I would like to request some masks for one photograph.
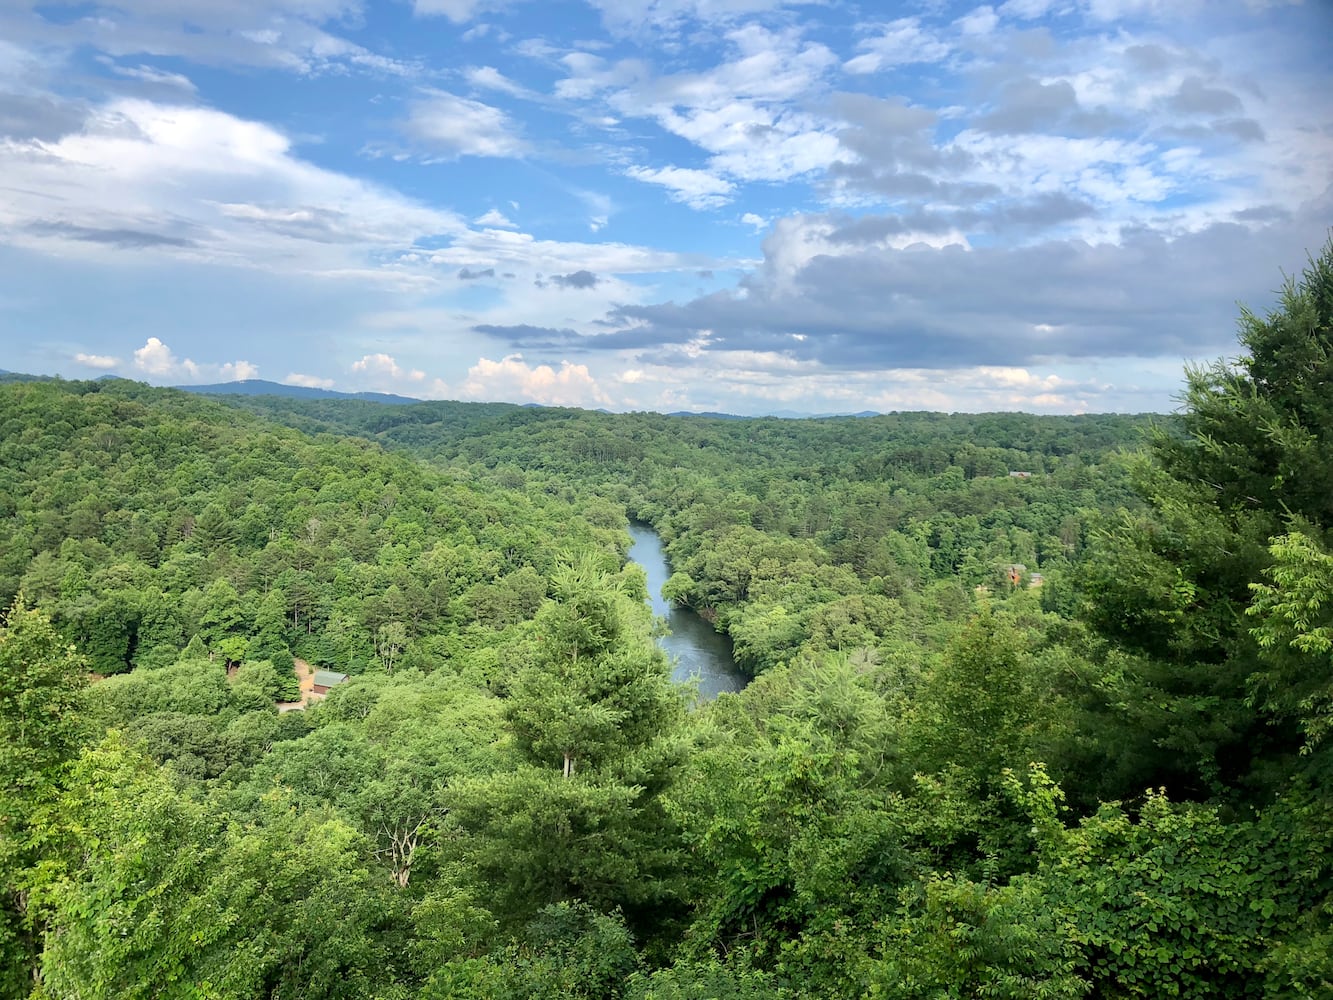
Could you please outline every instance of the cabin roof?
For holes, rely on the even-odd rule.
[[[348,680],[348,674],[322,669],[314,672],[313,681],[314,686],[325,687],[330,687],[339,684]]]

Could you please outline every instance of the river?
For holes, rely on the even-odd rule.
[[[670,574],[660,538],[649,525],[632,521],[629,530],[632,540],[629,559],[643,567],[646,573],[649,601],[654,614],[666,620],[671,633],[657,640],[673,664],[673,681],[688,682],[697,678],[701,698],[711,700],[720,693],[740,691],[749,681],[733,662],[730,638],[715,631],[712,626],[691,610],[675,606],[661,598],[661,589]]]

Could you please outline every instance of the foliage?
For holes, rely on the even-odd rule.
[[[1322,740],[1333,726],[1333,608],[1333,558],[1300,532],[1275,538],[1270,550],[1274,561],[1264,572],[1272,583],[1253,583],[1254,601],[1248,612],[1261,622],[1253,631],[1261,647],[1268,652],[1265,668],[1250,678],[1251,688],[1265,709],[1277,715],[1298,717],[1307,739],[1307,751]]]
[[[0,597],[15,602],[0,632],[0,992],[38,997],[513,998],[1050,997],[1320,997],[1333,990],[1333,819],[1329,673],[1333,457],[1329,396],[1333,263],[1330,246],[1264,319],[1242,315],[1242,358],[1188,372],[1184,414],[1158,423],[1147,452],[1132,455],[1142,418],[913,414],[811,421],[733,420],[443,403],[384,408],[365,403],[247,399],[234,406],[124,382],[0,384]],[[690,710],[655,642],[642,571],[625,565],[629,516],[655,527],[672,565],[664,595],[726,631],[753,684]],[[289,712],[307,666],[332,668],[352,678]]]

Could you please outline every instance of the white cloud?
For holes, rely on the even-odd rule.
[[[298,373],[290,373],[281,381],[285,384],[310,388],[332,388],[335,383],[333,379]]]
[[[107,370],[120,366],[122,362],[120,358],[112,356],[89,354],[81,352],[74,355],[74,361],[79,364],[96,369]]]
[[[719,207],[729,200],[734,188],[732,183],[707,171],[687,168],[665,167],[654,169],[643,167],[632,167],[625,171],[628,177],[648,183],[660,185],[668,189],[673,199],[697,209],[709,209]]]
[[[722,266],[728,262],[709,255],[664,251],[644,246],[614,242],[589,242],[541,240],[528,233],[489,228],[462,233],[448,248],[413,253],[417,261],[447,268],[451,279],[460,267],[475,269],[493,266],[499,271],[517,271],[533,275],[538,272],[550,274],[587,270],[597,274],[645,274]]]
[[[529,144],[519,136],[514,125],[503,111],[492,106],[439,90],[428,89],[412,107],[406,128],[410,135],[431,150],[448,159],[464,156],[497,157],[518,157],[529,151]]]
[[[999,17],[992,6],[987,5],[978,7],[968,14],[956,20],[955,25],[966,35],[989,35],[999,23]]]
[[[240,360],[221,364],[211,363],[198,363],[189,358],[178,358],[167,344],[157,337],[148,337],[144,345],[133,352],[135,367],[146,374],[159,379],[183,380],[193,382],[212,380],[231,381],[258,378],[259,368],[249,361]]]
[[[476,225],[486,227],[494,227],[508,229],[518,229],[517,225],[496,209],[491,209],[472,221]]]
[[[465,23],[473,18],[480,10],[501,7],[504,3],[494,0],[445,0],[414,0],[413,4],[414,12],[419,16],[442,16],[457,24]]]
[[[1089,15],[1096,20],[1112,22],[1136,15],[1156,15],[1162,13],[1178,14],[1184,8],[1197,5],[1198,0],[1084,0],[1084,4]]]
[[[700,22],[709,23],[726,22],[798,5],[801,0],[587,0],[591,5],[601,11],[604,23],[612,31],[630,33],[668,30]]]
[[[843,66],[847,72],[858,74],[870,74],[903,65],[939,62],[949,55],[951,47],[932,32],[922,27],[919,17],[908,17],[895,20],[883,26],[875,37],[863,40],[857,47],[864,53],[849,60]]]
[[[743,413],[765,413],[780,409],[809,414],[922,409],[944,411],[1088,412],[1104,407],[1106,397],[1116,399],[1121,410],[1141,410],[1145,408],[1131,383],[1108,384],[1096,365],[1072,366],[1063,373],[1034,373],[1022,368],[966,367],[950,370],[871,366],[860,370],[831,370],[811,361],[799,361],[771,351],[714,351],[701,359],[682,349],[657,362],[620,375],[619,382],[633,384],[641,399],[660,409],[715,410]]]
[[[540,99],[540,95],[517,83],[492,66],[483,66],[472,68],[466,71],[466,76],[469,82],[474,86],[497,91],[513,96],[529,100]]]
[[[1042,17],[1060,1],[1058,0],[1009,0],[1000,7],[1000,13],[1026,20],[1036,19]]]
[[[520,399],[551,405],[584,406],[611,405],[611,401],[585,365],[561,361],[558,371],[545,363],[530,367],[519,354],[510,354],[497,362],[483,357],[468,371],[462,390],[463,398],[479,400]]]
[[[254,66],[279,69],[303,75],[358,70],[379,74],[407,75],[417,68],[369,50],[323,28],[360,15],[362,0],[181,0],[169,4],[159,0],[117,0],[85,15],[66,19],[13,19],[3,26],[22,42],[32,42],[48,49],[88,47],[113,58],[175,57],[210,66]],[[171,84],[178,81],[159,79],[150,82]]]
[[[742,215],[740,220],[742,224],[749,226],[758,231],[764,229],[769,224],[769,220],[757,214],[747,212]]]
[[[150,375],[165,376],[176,374],[183,366],[188,366],[193,374],[196,367],[192,361],[180,362],[171,351],[169,347],[156,337],[149,337],[144,346],[134,351],[135,366]]]
[[[174,88],[193,94],[197,89],[194,83],[187,77],[181,74],[162,70],[143,64],[133,67],[121,66],[106,60],[109,69],[116,75],[154,85]]]
[[[712,173],[744,181],[784,181],[827,166],[839,157],[834,124],[800,108],[822,89],[825,76],[837,65],[838,59],[825,45],[804,39],[798,29],[774,31],[757,24],[749,24],[727,32],[728,59],[704,70],[656,77],[642,60],[625,60],[612,64],[597,56],[575,51],[561,59],[569,75],[557,83],[556,95],[571,99],[605,101],[617,118],[648,119],[712,155],[707,166]]]
[[[127,249],[191,260],[308,274],[336,274],[402,280],[373,262],[383,251],[411,246],[419,238],[466,230],[456,216],[430,209],[370,183],[315,166],[294,156],[289,138],[271,127],[211,109],[120,99],[87,112],[82,126],[54,141],[15,138],[0,143],[0,173],[13,188],[45,192],[46,198],[0,199],[0,228],[7,242],[64,256],[122,258]]]
[[[223,379],[227,381],[234,381],[254,379],[259,378],[259,369],[257,365],[247,361],[236,361],[221,365],[220,372]]]
[[[376,376],[386,377],[395,380],[405,380],[413,382],[423,381],[426,376],[424,371],[413,369],[404,369],[399,366],[395,358],[385,353],[366,354],[359,360],[353,363],[351,367],[354,372]]]

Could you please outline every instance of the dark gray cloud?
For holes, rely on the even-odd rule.
[[[494,268],[488,268],[474,271],[465,267],[459,270],[457,276],[459,280],[465,281],[469,281],[495,277],[495,272]]]
[[[1179,61],[1179,56],[1164,47],[1154,44],[1140,44],[1127,47],[1124,53],[1132,68],[1143,74],[1159,74],[1175,68]]]
[[[780,279],[768,268],[744,281],[741,288],[686,301],[617,308],[608,318],[621,322],[622,333],[585,339],[585,346],[629,348],[636,342],[657,344],[643,360],[672,358],[671,345],[700,340],[707,330],[705,350],[770,351],[847,370],[899,367],[951,368],[974,365],[1017,365],[1097,358],[1198,357],[1224,353],[1234,340],[1237,300],[1264,309],[1284,269],[1299,267],[1307,251],[1319,248],[1329,233],[1317,219],[1333,218],[1332,190],[1291,220],[1257,228],[1221,223],[1171,240],[1147,228],[1124,230],[1119,244],[1092,245],[1076,240],[1051,240],[1022,247],[866,249],[843,255],[816,256]]]
[[[1029,77],[1011,81],[1002,90],[995,110],[973,120],[973,126],[983,130],[1004,133],[1028,132],[1043,126],[1054,125],[1080,109],[1073,85],[1062,79],[1046,85]]]
[[[564,275],[551,275],[550,280],[559,287],[569,289],[590,289],[596,286],[599,281],[598,276],[587,270],[580,270]]]
[[[1017,229],[1041,229],[1091,217],[1096,214],[1093,205],[1060,192],[1051,192],[1018,202],[1002,204],[986,209],[970,209],[938,211],[922,208],[886,215],[869,215],[847,221],[834,230],[829,238],[836,243],[874,243],[890,237],[911,233],[940,234],[962,229],[972,232],[1008,232]]]
[[[1027,76],[1010,80],[1001,86],[993,110],[972,120],[970,124],[980,130],[997,134],[1017,134],[1060,131],[1069,134],[1104,134],[1124,124],[1123,118],[1100,109],[1084,109],[1078,100],[1073,86],[1065,79],[1046,84]]]
[[[184,248],[196,246],[196,241],[182,237],[128,228],[95,228],[60,222],[32,223],[25,227],[28,231],[38,234],[112,246],[124,249],[142,249],[158,247],[175,247]]]
[[[616,315],[605,321],[596,321],[591,325],[614,329],[615,332],[595,335],[585,335],[568,328],[551,328],[524,324],[514,325],[483,324],[472,327],[473,331],[501,340],[510,347],[526,351],[537,350],[562,351],[569,353],[586,353],[593,350],[640,350],[658,346],[663,342],[661,331],[655,327],[625,328],[624,317]],[[689,339],[692,334],[677,339]]]
[[[887,168],[871,162],[847,163],[839,161],[832,164],[827,172],[830,179],[864,193],[876,194],[889,200],[916,199],[956,204],[976,204],[998,196],[1002,193],[1000,188],[992,184],[941,180],[924,173],[898,170],[891,166]]]
[[[1265,134],[1260,124],[1252,119],[1221,119],[1206,123],[1175,124],[1154,130],[1150,135],[1154,141],[1162,142],[1215,143],[1219,141],[1230,143],[1239,142],[1264,142]]]
[[[831,164],[826,175],[832,184],[891,200],[918,199],[954,204],[976,204],[1001,193],[995,185],[944,180],[973,165],[973,157],[961,149],[937,146],[935,132],[940,119],[935,111],[910,105],[900,98],[881,99],[865,95],[840,93],[831,98],[830,108],[846,125],[838,134],[839,141],[851,156]]]
[[[313,205],[300,205],[275,211],[258,206],[240,205],[223,209],[230,217],[258,229],[281,236],[329,245],[360,244],[365,238],[365,225],[342,211]]]
[[[962,169],[972,164],[972,158],[962,151],[941,149],[935,142],[935,131],[940,121],[936,111],[911,105],[901,98],[878,98],[860,94],[839,93],[831,99],[831,111],[846,124],[837,135],[842,146],[857,157],[898,172],[916,172],[949,168]]]
[[[1208,86],[1197,76],[1191,76],[1183,80],[1176,94],[1166,102],[1171,110],[1185,114],[1216,115],[1225,115],[1242,110],[1243,105],[1238,96],[1230,91]]]
[[[59,100],[49,95],[28,95],[0,93],[0,136],[19,140],[30,139],[53,141],[78,130],[83,126],[87,113],[86,108],[74,102]]]
[[[563,345],[574,345],[583,339],[574,329],[542,327],[525,324],[507,325],[480,324],[470,328],[475,332],[496,338],[515,348],[532,348],[555,349]]]
[[[1291,212],[1286,209],[1276,205],[1262,205],[1236,211],[1231,215],[1235,221],[1249,223],[1290,222],[1293,217]]]
[[[1211,127],[1215,133],[1231,136],[1243,142],[1262,142],[1265,138],[1265,134],[1259,123],[1253,119],[1233,118],[1215,121],[1211,123]]]

